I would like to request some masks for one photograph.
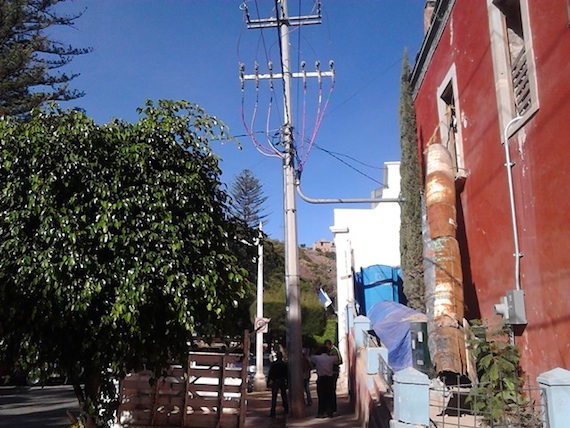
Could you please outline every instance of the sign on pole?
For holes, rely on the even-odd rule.
[[[270,318],[257,317],[254,324],[255,332],[260,333],[267,333],[268,331],[268,325],[270,321]]]

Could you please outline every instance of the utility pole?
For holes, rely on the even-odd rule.
[[[256,319],[261,320],[263,319],[263,242],[262,223],[260,220],[259,225],[259,233],[257,243],[258,250],[257,265],[258,270],[257,275],[257,294],[256,315]],[[265,376],[263,370],[263,328],[259,328],[256,326],[257,331],[256,338],[256,373],[254,379],[254,389],[261,392],[266,386]]]
[[[295,149],[292,118],[292,99],[291,82],[293,77],[333,77],[333,71],[325,72],[318,71],[310,73],[304,71],[300,73],[293,73],[290,66],[289,39],[289,27],[302,25],[317,24],[321,22],[320,9],[318,15],[288,17],[287,0],[275,0],[277,14],[276,18],[251,20],[246,9],[248,29],[256,29],[278,27],[282,69],[280,73],[270,73],[266,75],[261,75],[257,72],[252,75],[245,75],[241,64],[241,80],[253,80],[257,82],[261,79],[282,79],[284,100],[284,122],[281,130],[284,148],[283,161],[285,232],[285,276],[287,308],[287,350],[290,380],[289,385],[290,411],[293,418],[303,418],[305,411],[302,371],[302,330],[300,300],[296,211],[295,184]]]

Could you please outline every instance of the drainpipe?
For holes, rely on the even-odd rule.
[[[520,277],[520,259],[522,255],[519,248],[518,232],[516,212],[514,197],[512,170],[511,169],[515,164],[511,162],[508,140],[508,131],[510,127],[521,119],[521,116],[516,116],[507,123],[504,129],[504,136],[503,143],[505,151],[505,165],[507,173],[507,177],[509,190],[509,195],[511,215],[511,220],[513,232],[514,255],[515,259],[514,279],[515,285],[515,290],[521,290]],[[515,333],[512,324],[509,333],[509,341],[514,347],[515,343]]]
[[[516,116],[507,123],[504,129],[504,138],[503,143],[505,151],[505,165],[507,173],[507,177],[509,190],[509,195],[511,215],[511,220],[513,232],[514,255],[515,259],[515,290],[521,290],[520,277],[520,258],[524,254],[520,253],[519,246],[517,221],[514,197],[513,180],[511,168],[515,165],[511,162],[508,141],[508,131],[511,126],[523,118],[520,116]]]

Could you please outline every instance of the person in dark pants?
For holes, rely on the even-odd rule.
[[[267,379],[267,388],[271,387],[272,395],[270,417],[275,417],[276,413],[277,396],[280,391],[281,394],[282,404],[286,415],[289,411],[287,392],[288,372],[288,367],[287,363],[283,361],[283,356],[282,352],[278,352],[276,356],[276,360],[271,363]]]
[[[310,388],[310,380],[312,368],[312,365],[309,358],[308,351],[303,350],[303,384],[304,390],[306,397],[306,406],[312,406],[312,400]]]
[[[333,366],[333,381],[332,392],[333,390],[332,398],[332,402],[333,412],[337,412],[337,398],[336,394],[337,384],[340,372],[340,364],[342,364],[342,358],[340,352],[336,346],[335,347],[330,339],[325,340],[325,345],[327,349],[327,353],[330,355],[333,355],[337,357],[337,362]]]
[[[317,391],[318,401],[317,418],[332,417],[334,416],[333,403],[333,365],[338,362],[338,358],[334,355],[328,355],[326,346],[321,346],[311,358],[311,360],[315,367],[318,376],[317,381]]]

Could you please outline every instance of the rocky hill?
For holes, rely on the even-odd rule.
[[[329,295],[333,300],[336,296],[336,254],[333,252],[324,252],[302,247],[299,251],[299,274],[302,280],[306,281],[313,285],[316,289],[322,287]]]

